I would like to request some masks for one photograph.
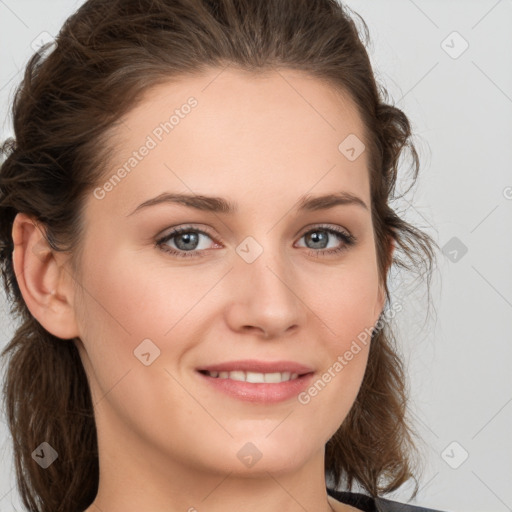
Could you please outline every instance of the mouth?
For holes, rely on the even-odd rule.
[[[269,373],[236,370],[234,371],[219,371],[197,370],[202,374],[217,379],[230,379],[236,381],[257,384],[267,383],[268,384],[278,384],[280,383],[298,379],[313,372],[300,373],[284,372],[267,372]]]
[[[303,369],[299,371],[275,371],[275,369],[264,371],[245,370],[237,369],[233,370],[221,369],[203,369],[195,370],[201,380],[214,391],[238,400],[266,405],[270,405],[284,402],[294,399],[310,385],[314,379],[315,371],[307,371]],[[291,368],[297,370],[297,366]]]
[[[247,359],[245,360],[227,361],[206,366],[198,367],[197,370],[201,372],[208,372],[210,377],[219,378],[232,378],[239,381],[244,373],[244,378],[252,378],[261,379],[261,375],[266,376],[270,379],[276,379],[278,373],[283,380],[289,380],[293,375],[293,378],[309,373],[314,372],[314,368],[308,365],[292,361],[283,360],[277,361],[269,361],[253,359]],[[257,380],[253,382],[265,382],[265,380]]]

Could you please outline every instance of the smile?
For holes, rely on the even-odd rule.
[[[285,372],[261,373],[257,372],[233,371],[228,372],[226,371],[203,371],[202,373],[214,378],[225,379],[229,379],[237,381],[253,383],[279,383],[297,379],[299,375],[297,373]]]

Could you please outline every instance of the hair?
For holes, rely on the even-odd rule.
[[[30,313],[22,297],[13,267],[12,222],[19,211],[34,217],[52,250],[70,252],[73,269],[78,272],[84,202],[108,170],[111,136],[120,118],[131,110],[153,86],[229,65],[255,74],[281,68],[299,70],[350,96],[364,123],[370,181],[371,203],[379,276],[386,292],[386,307],[391,299],[387,284],[388,271],[391,265],[421,274],[429,283],[435,259],[434,242],[427,234],[398,216],[389,203],[396,198],[395,185],[403,152],[407,149],[414,184],[419,170],[419,157],[412,140],[410,121],[400,109],[388,103],[386,90],[376,82],[366,48],[369,39],[367,25],[359,16],[333,0],[89,0],[65,21],[52,52],[47,46],[31,57],[12,103],[14,137],[2,142],[0,180],[0,267],[12,314],[21,321],[1,357],[9,356],[3,391],[8,424],[12,437],[17,483],[24,505],[31,511],[56,512],[87,509],[98,493],[99,465],[94,411],[87,379],[75,343],[68,343],[46,331]],[[345,420],[325,446],[325,470],[337,487],[344,482],[350,490],[356,483],[374,498],[397,489],[411,477],[419,487],[414,472],[415,434],[407,415],[408,391],[404,368],[389,321],[383,318],[382,327],[372,332],[367,366],[359,393]],[[45,440],[58,452],[59,460],[43,470],[30,455]],[[391,243],[398,249],[390,256]]]

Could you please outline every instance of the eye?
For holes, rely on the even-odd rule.
[[[302,235],[301,239],[304,238],[312,244],[314,250],[308,252],[314,256],[325,255],[333,255],[338,254],[348,249],[356,243],[356,238],[349,233],[338,228],[321,226],[318,226]],[[329,248],[328,246],[331,241],[335,243],[334,247]],[[340,241],[344,242],[340,245]]]
[[[156,244],[160,249],[173,255],[180,257],[204,256],[204,249],[207,249],[209,244],[200,239],[204,237],[212,240],[212,238],[207,232],[191,227],[181,227],[175,229],[164,237],[158,240]],[[168,242],[172,242],[175,246],[170,245]]]

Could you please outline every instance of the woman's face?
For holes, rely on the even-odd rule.
[[[323,460],[324,446],[345,419],[356,397],[366,366],[369,345],[357,340],[376,323],[385,301],[379,284],[371,211],[369,180],[362,122],[350,100],[316,79],[288,70],[256,76],[228,68],[154,87],[116,129],[115,145],[105,179],[87,199],[84,219],[86,228],[75,306],[80,340],[78,347],[88,375],[95,408],[100,448],[115,450],[116,461],[163,468],[169,462],[198,471],[247,473],[289,471]],[[197,369],[242,360],[297,363],[312,373],[292,383],[259,384],[203,376]],[[165,194],[191,196],[180,202],[165,199]],[[331,194],[341,200],[304,203]],[[219,207],[221,197],[234,211]],[[186,228],[181,235],[171,235],[176,228]]]

